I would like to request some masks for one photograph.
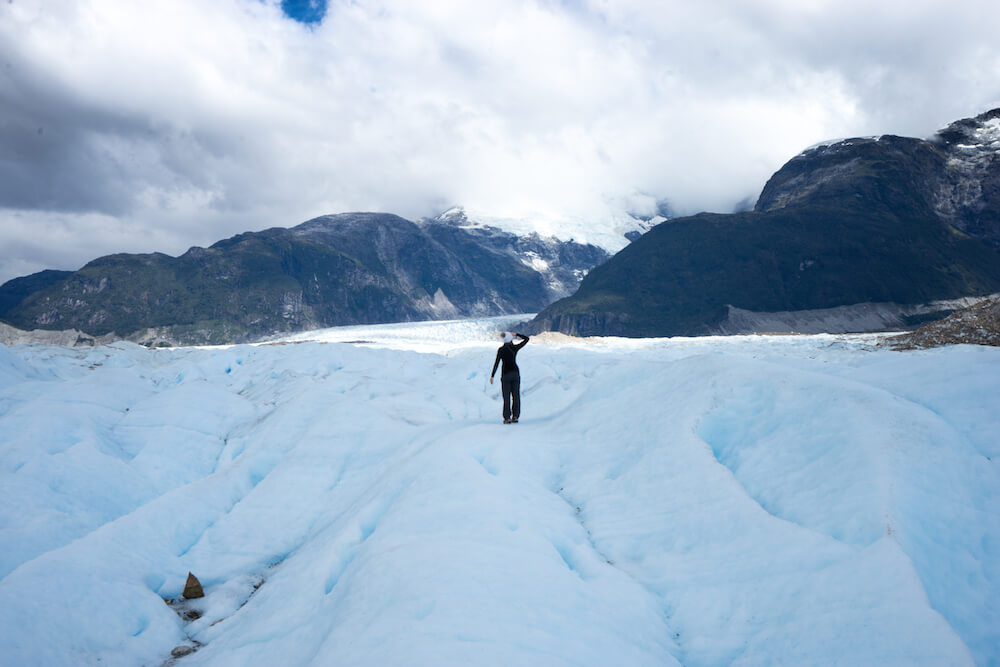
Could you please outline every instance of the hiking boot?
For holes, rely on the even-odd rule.
[[[516,423],[518,422],[518,418],[516,417],[514,419],[513,417],[511,421],[512,423]]]
[[[503,422],[505,424],[509,424],[513,422],[509,419],[504,419]]]

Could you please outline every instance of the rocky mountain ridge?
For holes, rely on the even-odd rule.
[[[0,315],[9,324],[20,329],[77,330],[94,339],[111,335],[153,345],[244,342],[283,332],[340,325],[488,316],[536,311],[574,289],[580,276],[609,256],[600,248],[538,237],[524,238],[494,229],[466,230],[457,225],[428,219],[417,223],[388,213],[347,213],[316,218],[289,229],[279,228],[241,234],[205,248],[196,247],[176,258],[158,253],[144,255],[118,254],[96,259],[74,273],[45,280],[18,279],[0,287],[0,295],[25,291],[25,284],[40,285]]]
[[[857,186],[856,175],[865,161],[890,160],[905,163],[912,188],[905,192],[905,198],[920,197],[942,221],[1000,251],[1000,107],[973,118],[956,121],[927,140],[888,135],[847,139],[810,147],[785,164],[766,184],[754,209],[759,212],[772,211],[799,202],[845,195],[843,188]]]
[[[422,218],[416,223],[436,238],[466,234],[482,246],[514,257],[543,276],[551,302],[572,294],[590,268],[610,258],[611,252],[594,252],[595,245],[541,235],[536,231],[517,233],[504,230],[491,224],[470,219],[463,208],[456,207],[432,218]],[[635,224],[629,227],[630,233],[650,228],[644,221],[635,218]]]
[[[573,217],[551,214],[524,214],[513,217],[491,214],[483,210],[469,209],[463,206],[454,206],[431,218],[422,218],[418,223],[431,221],[450,224],[467,230],[489,229],[526,238],[534,235],[553,240],[574,242],[583,245],[594,245],[614,254],[657,224],[675,216],[667,201],[659,201],[655,211],[640,212],[623,210],[616,213],[606,213],[597,218],[583,217]]]
[[[773,315],[833,309],[862,309],[875,304],[902,311],[925,308],[933,302],[1000,292],[1000,108],[954,123],[929,140],[892,136],[850,139],[813,147],[792,158],[767,182],[752,212],[729,214],[704,214],[662,222],[586,277],[576,294],[546,307],[527,328],[532,331],[553,330],[576,335],[662,336],[744,332],[741,326]]]

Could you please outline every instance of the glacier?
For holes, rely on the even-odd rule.
[[[523,408],[519,425],[501,425],[498,386],[488,383],[498,332],[520,320],[511,318],[342,328],[294,335],[262,345],[151,350],[123,342],[92,348],[27,345],[0,346],[0,660],[12,665],[514,665],[1000,664],[1000,348],[961,346],[909,352],[883,350],[874,335],[746,336],[658,339],[575,339],[547,333],[534,338],[521,353]],[[189,571],[202,580],[205,598],[178,601]]]

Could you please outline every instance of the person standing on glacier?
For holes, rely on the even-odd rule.
[[[493,384],[498,365],[502,362],[501,387],[503,398],[503,424],[518,423],[520,411],[520,378],[519,369],[516,363],[516,353],[529,342],[529,337],[519,333],[509,332],[502,333],[504,343],[498,350],[489,383]],[[518,344],[513,343],[514,336],[522,340]]]

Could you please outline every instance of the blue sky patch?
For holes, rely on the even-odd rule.
[[[286,16],[292,19],[305,24],[313,24],[320,23],[324,17],[327,10],[328,0],[281,0],[281,7]]]

